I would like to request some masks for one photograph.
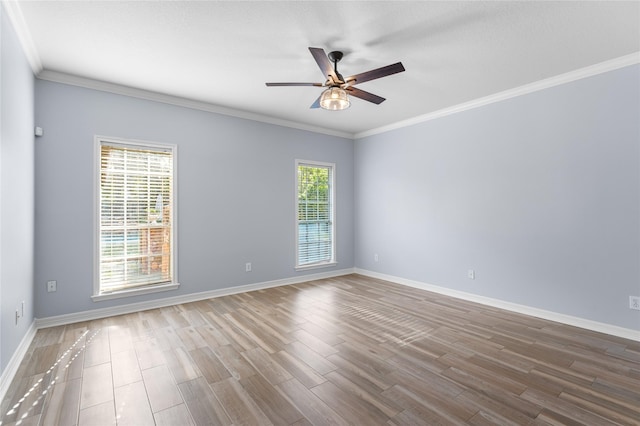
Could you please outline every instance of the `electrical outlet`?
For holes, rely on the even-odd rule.
[[[20,314],[19,309],[16,309],[15,314],[15,322],[17,326],[20,316]]]
[[[47,291],[50,292],[56,292],[57,290],[57,281],[53,280],[47,282]]]
[[[640,310],[640,296],[629,296],[629,308],[632,309],[636,310]]]
[[[375,253],[374,256],[374,262],[378,262],[379,261],[379,257],[377,253]]]
[[[473,280],[474,278],[475,280],[475,271],[473,269],[469,269],[467,275],[468,278]]]
[[[245,272],[251,272],[252,270],[252,264],[249,262],[248,261],[245,265]]]

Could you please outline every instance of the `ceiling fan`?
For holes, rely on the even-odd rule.
[[[297,83],[293,82],[279,83],[265,83],[269,87],[294,86],[304,86],[327,87],[311,106],[310,108],[321,108],[331,110],[340,110],[348,108],[351,104],[346,94],[377,104],[381,103],[386,99],[376,95],[354,87],[357,84],[405,71],[405,69],[401,62],[372,70],[344,78],[337,70],[337,63],[343,58],[343,52],[337,51],[332,51],[327,55],[322,48],[308,47],[323,74],[328,79],[323,83]]]

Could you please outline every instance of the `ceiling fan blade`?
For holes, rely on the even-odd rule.
[[[310,109],[313,109],[320,108],[320,100],[322,95],[320,95],[310,107]]]
[[[329,60],[327,55],[323,49],[319,48],[309,47],[309,49],[325,78],[331,77],[334,81],[339,81],[339,79],[335,72],[332,64]]]
[[[352,96],[371,102],[375,104],[381,104],[386,99],[376,95],[354,87],[346,87],[345,90]]]
[[[269,87],[274,87],[293,86],[311,86],[322,87],[324,83],[304,83],[288,82],[285,82],[281,83],[264,83]]]
[[[405,71],[405,69],[401,62],[399,62],[394,64],[383,67],[365,72],[351,76],[346,78],[346,83],[350,85],[360,84],[361,83]]]

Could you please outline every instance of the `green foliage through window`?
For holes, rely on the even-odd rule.
[[[329,165],[304,164],[300,163],[297,170],[298,177],[297,182],[298,191],[297,214],[298,237],[297,246],[297,266],[304,266],[333,261],[333,225],[332,192],[333,167]]]

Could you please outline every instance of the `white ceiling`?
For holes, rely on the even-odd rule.
[[[224,111],[292,122],[308,128],[318,128],[346,135],[358,135],[508,90],[640,51],[640,2],[593,1],[581,2],[382,1],[372,2],[344,1],[255,1],[22,1],[8,3],[11,17],[26,47],[34,71],[44,79],[62,73],[206,103]],[[346,53],[338,68],[346,76],[402,61],[407,71],[357,86],[388,99],[379,106],[354,98],[350,109],[336,112],[308,108],[323,90],[316,87],[266,87],[264,82],[324,82],[321,72],[307,49],[312,46]]]

